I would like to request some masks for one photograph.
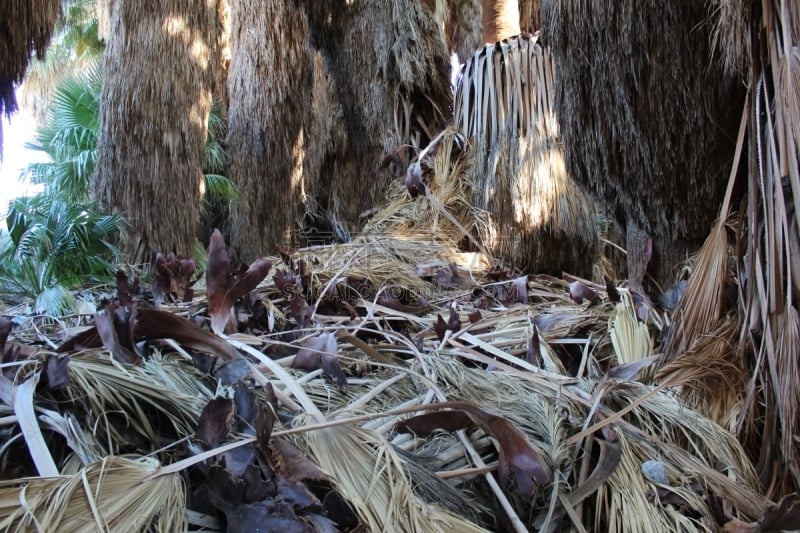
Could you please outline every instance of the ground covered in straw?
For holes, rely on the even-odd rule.
[[[7,308],[1,321],[0,438],[0,529],[54,531],[526,531],[693,531],[698,530],[767,531],[798,510],[794,500],[775,506],[760,495],[754,468],[732,433],[685,403],[686,391],[676,378],[657,380],[658,353],[670,315],[613,279],[601,284],[570,277],[526,276],[480,254],[460,252],[449,240],[376,234],[345,244],[290,250],[231,272],[221,235],[214,233],[204,274],[189,260],[159,256],[156,277],[146,282],[120,272],[116,286],[78,294],[89,314],[51,319],[27,315],[22,308]]]

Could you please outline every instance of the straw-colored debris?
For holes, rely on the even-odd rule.
[[[244,381],[262,397],[267,381],[273,385],[281,414],[270,440],[294,442],[326,475],[331,487],[349,502],[361,522],[373,531],[567,530],[658,531],[715,529],[734,516],[721,515],[713,502],[724,502],[740,521],[755,521],[767,510],[752,465],[732,433],[683,403],[678,388],[654,388],[641,371],[608,373],[631,357],[633,364],[650,354],[668,317],[651,308],[647,324],[636,321],[637,308],[625,286],[619,287],[623,303],[609,302],[603,287],[579,280],[601,296],[593,303],[572,301],[569,282],[548,276],[521,278],[499,276],[486,257],[459,252],[450,239],[417,231],[404,240],[402,224],[393,235],[377,234],[360,242],[296,250],[290,261],[306,263],[310,276],[309,307],[314,311],[310,322],[299,330],[271,276],[257,290],[277,330],[235,333],[229,341],[254,363]],[[194,367],[189,350],[169,341],[141,367],[112,362],[104,348],[70,354],[68,402],[47,403],[60,393],[39,386],[32,400],[41,409],[37,426],[47,445],[30,453],[50,455],[60,478],[8,480],[1,489],[7,502],[0,517],[9,524],[57,524],[65,532],[104,523],[112,530],[143,529],[148,523],[163,531],[182,520],[211,529],[224,527],[213,508],[187,510],[182,493],[163,484],[177,483],[176,471],[197,469],[223,450],[201,453],[192,440],[201,411],[211,397],[227,394],[214,377]],[[479,428],[421,436],[397,432],[394,425],[415,413],[434,412],[440,402],[467,402],[520,430],[550,478],[527,499],[522,498],[513,479],[504,485],[498,476],[498,444]],[[325,379],[321,370],[303,372],[289,368],[298,348],[315,336],[333,332],[338,359],[348,375],[346,391]],[[55,344],[86,319],[72,317],[52,322],[27,317],[13,333],[11,342],[47,339]],[[56,356],[48,350],[38,350],[0,390],[13,405],[17,389]],[[179,315],[203,317],[205,297],[201,281],[193,303],[170,308]],[[656,484],[641,473],[647,460],[663,464],[669,483]],[[32,448],[27,436],[8,440],[2,452],[10,458]],[[462,325],[436,334],[437,314],[447,317],[451,309]],[[134,527],[124,520],[134,502],[149,510]],[[347,301],[354,313],[330,314],[332,295]],[[118,468],[132,469],[142,484],[115,481]],[[230,433],[227,448],[250,445],[255,440]],[[91,481],[99,475],[106,490],[99,499]],[[117,457],[121,453],[152,454],[147,461]],[[53,515],[52,499],[61,501],[64,516]],[[12,431],[21,420],[6,416],[3,424]],[[289,354],[272,362],[263,352]],[[280,258],[272,258],[277,270],[289,267]],[[19,468],[20,475],[35,476],[28,466]],[[187,493],[196,490],[189,475]],[[51,437],[61,434],[66,447]],[[80,515],[87,524],[74,524]]]

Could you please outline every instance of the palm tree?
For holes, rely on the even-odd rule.
[[[40,124],[47,119],[47,106],[55,90],[63,80],[84,69],[96,68],[97,61],[102,55],[104,48],[104,41],[100,34],[101,23],[99,19],[102,13],[97,0],[62,0],[62,15],[57,19],[53,36],[48,52],[42,60],[34,59],[29,66],[21,94],[22,104],[28,112],[32,112]]]
[[[342,226],[357,230],[385,198],[388,185],[395,177],[377,172],[383,157],[400,149],[407,161],[413,146],[422,146],[443,126],[450,111],[449,60],[439,11],[429,4],[411,0],[392,2],[299,2],[238,0],[231,3],[231,61],[229,79],[230,112],[228,143],[231,159],[229,175],[248,202],[240,202],[232,214],[231,245],[235,253],[245,260],[262,255],[291,238],[307,221],[324,227],[340,240],[348,237]],[[247,30],[251,28],[280,27],[280,39],[276,33]]]
[[[123,226],[121,247],[132,262],[149,262],[157,251],[174,251],[188,255],[195,243],[200,201],[200,189],[207,120],[211,105],[214,50],[219,32],[217,1],[196,2],[185,0],[172,0],[151,5],[129,0],[116,0],[110,4],[110,31],[104,59],[104,71],[108,73],[102,96],[97,170],[95,178],[99,197],[115,212],[124,214],[129,223]]]
[[[651,274],[661,285],[673,283],[676,272],[675,266],[700,247],[716,215],[716,204],[723,194],[734,151],[734,138],[744,97],[744,85],[724,74],[718,62],[712,61],[710,7],[708,3],[673,1],[574,2],[567,0],[541,0],[544,38],[553,50],[557,72],[555,91],[568,169],[575,179],[601,199],[628,234],[628,277],[641,284],[648,256],[648,236],[652,238]]]
[[[35,53],[37,58],[42,59],[54,29],[56,19],[60,10],[60,0],[32,0],[24,2],[5,2],[2,20],[0,18],[0,115],[9,116],[17,110],[17,103],[15,98],[14,89],[24,78],[31,56]],[[0,121],[0,159],[2,156],[2,125]]]

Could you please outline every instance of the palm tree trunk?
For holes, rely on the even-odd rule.
[[[216,0],[167,0],[147,4],[132,0],[114,0],[111,5],[110,30],[104,61],[106,76],[101,105],[96,181],[98,194],[113,211],[124,215],[128,222],[122,229],[122,249],[133,262],[149,262],[156,252],[174,251],[188,255],[194,246],[199,209],[203,154],[213,81],[213,52],[219,32]]]
[[[520,18],[519,5],[517,0],[482,0],[483,38],[485,43],[493,43],[515,35],[520,34]]]
[[[304,11],[294,3],[281,0],[231,0],[231,61],[228,80],[230,102],[228,139],[230,160],[228,175],[241,193],[241,198],[232,208],[231,244],[234,254],[241,259],[248,260],[276,249],[276,245],[289,245],[292,231],[301,227],[309,186],[308,149],[311,144],[325,142],[304,129],[311,104],[312,68],[308,25]]]
[[[744,97],[744,85],[723,73],[721,65],[712,58],[710,8],[705,2],[623,0],[618,2],[541,0],[543,33],[552,48],[557,72],[555,90],[567,166],[571,176],[594,193],[620,222],[622,228],[637,227],[652,238],[652,258],[648,271],[664,288],[674,283],[676,255],[682,259],[700,247],[716,216],[724,193],[734,149],[734,142]],[[629,264],[629,270],[641,278],[643,265]],[[628,258],[647,257],[649,253],[633,253]],[[646,242],[639,235],[634,241]]]

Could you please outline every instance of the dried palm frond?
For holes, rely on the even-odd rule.
[[[466,173],[466,163],[463,157],[464,138],[451,126],[445,129],[430,156],[423,159],[427,181],[427,193],[431,196],[412,200],[408,195],[406,186],[397,182],[389,192],[389,202],[373,216],[356,242],[367,242],[383,238],[422,242],[441,242],[443,246],[456,244],[466,237],[463,230],[471,232],[478,223],[476,212],[470,203],[471,187],[469,177]],[[434,259],[433,254],[426,254],[425,259]],[[444,216],[442,209],[451,216]]]
[[[673,530],[682,523],[689,530],[701,530],[714,527],[713,513],[704,491],[728,498],[739,511],[750,516],[758,516],[767,502],[756,493],[757,481],[751,464],[733,435],[704,417],[688,409],[675,396],[662,392],[639,404],[628,416],[627,421],[615,424],[613,429],[622,441],[621,463],[601,489],[588,516],[597,520],[596,529],[615,531]],[[425,361],[437,377],[441,389],[448,397],[487,406],[508,419],[524,432],[552,467],[562,471],[568,484],[556,490],[567,496],[570,484],[576,490],[582,461],[591,461],[590,455],[574,456],[575,439],[567,437],[581,429],[576,424],[587,416],[593,388],[599,382],[591,380],[574,384],[566,382],[556,387],[550,373],[487,372],[479,369],[470,369],[441,354],[436,359]],[[669,491],[677,495],[702,518],[696,523],[665,505],[653,505],[647,495],[656,488],[641,475],[641,464],[647,460],[660,460],[672,474]],[[614,386],[603,399],[602,411],[612,412],[645,396],[650,388],[641,384],[631,383]],[[633,508],[648,511],[643,513],[629,512]],[[443,455],[450,452],[448,447],[441,447]],[[416,446],[423,450],[424,444],[417,441]],[[697,473],[687,477],[688,471]]]
[[[212,395],[203,383],[198,372],[189,364],[175,356],[162,358],[154,357],[144,366],[120,365],[108,356],[95,353],[72,357],[68,368],[70,376],[70,394],[73,400],[83,405],[98,442],[105,445],[111,453],[119,446],[131,443],[127,432],[131,430],[158,448],[163,442],[165,425],[171,426],[174,432],[173,437],[193,433],[204,405]],[[110,420],[109,415],[115,419],[116,423]]]
[[[668,383],[674,387],[681,387],[681,396],[688,405],[730,431],[735,431],[742,417],[742,407],[747,381],[743,359],[736,345],[739,333],[738,320],[728,318],[720,321],[713,331],[697,339],[688,350],[683,352],[660,368],[655,380],[660,383]]]
[[[473,206],[490,214],[489,224],[479,228],[480,238],[493,252],[530,271],[560,274],[563,270],[590,277],[599,242],[597,221],[591,199],[569,178],[559,143],[559,126],[554,114],[554,68],[550,52],[538,44],[535,37],[521,36],[484,46],[466,63],[456,94],[455,127],[470,143],[468,174],[473,182]]]
[[[618,363],[623,364],[628,363],[649,357],[653,352],[653,342],[646,324],[639,321],[630,291],[625,290],[620,292],[621,301],[615,307],[615,313],[609,324],[609,331]]]
[[[685,292],[676,309],[671,332],[664,350],[664,359],[668,360],[691,348],[691,344],[701,337],[711,332],[721,317],[725,289],[728,282],[728,236],[727,227],[734,188],[736,181],[746,128],[750,98],[748,97],[740,124],[733,164],[731,168],[727,189],[722,204],[719,216],[693,264],[692,273],[687,284]]]
[[[750,62],[752,58],[751,50],[750,27],[752,23],[754,3],[746,0],[715,0],[709,4],[713,7],[712,17],[715,21],[713,26],[712,43],[717,52],[721,56],[721,60],[727,72],[746,78],[751,67]]]
[[[432,505],[427,505],[415,495],[401,458],[383,438],[371,431],[357,427],[340,427],[304,433],[304,442],[309,454],[322,469],[335,480],[335,488],[353,507],[360,518],[372,531],[425,531],[440,532],[451,531],[480,532],[485,530],[466,520]]]
[[[20,479],[0,482],[0,528],[7,530],[67,531],[76,532],[105,531],[142,531],[153,527],[158,531],[184,531],[186,523],[184,484],[180,476],[175,474],[148,479],[160,465],[154,458],[109,456],[87,466],[71,476]]]
[[[754,25],[750,40],[767,43],[757,49],[763,54],[751,66],[751,95],[748,116],[750,135],[748,178],[748,200],[745,222],[740,229],[739,280],[742,329],[739,343],[752,354],[749,363],[752,374],[744,404],[744,413],[738,429],[758,457],[760,474],[765,481],[767,493],[776,497],[800,489],[800,458],[796,438],[800,423],[800,383],[797,354],[800,343],[797,308],[800,297],[800,277],[797,273],[798,228],[800,224],[800,144],[800,68],[798,25],[800,21],[800,7],[795,3],[763,1],[761,12],[762,22]]]
[[[674,267],[699,249],[714,221],[730,168],[735,142],[735,129],[746,90],[739,79],[724,74],[724,69],[712,57],[710,13],[714,3],[649,0],[600,1],[540,0],[543,38],[552,49],[557,73],[553,86],[567,171],[575,181],[593,192],[622,228],[635,227],[652,238],[652,257],[648,271],[663,288],[674,283]],[[636,247],[625,245],[630,254]]]
[[[447,36],[449,51],[457,54],[460,64],[471,56],[478,47],[483,45],[482,38],[482,4],[480,0],[447,0],[447,17],[445,21],[445,32]]]
[[[0,115],[9,116],[18,109],[14,89],[24,79],[29,62],[34,54],[40,60],[44,58],[45,52],[55,27],[56,20],[61,11],[61,2],[57,0],[39,0],[22,2],[10,2],[4,5],[4,15],[0,27]],[[0,121],[0,160],[2,160],[2,125]]]

